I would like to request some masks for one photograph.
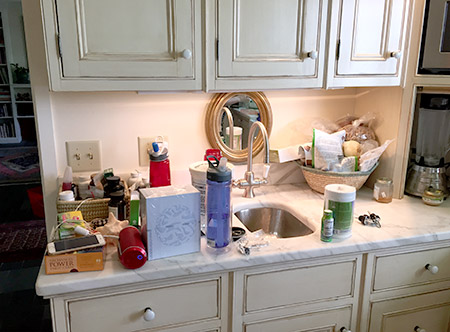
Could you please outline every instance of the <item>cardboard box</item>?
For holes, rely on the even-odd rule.
[[[105,246],[102,247],[92,248],[65,254],[55,255],[47,255],[44,257],[46,274],[57,274],[74,272],[95,271],[104,269],[104,250]]]
[[[143,238],[147,248],[148,260],[152,260],[200,251],[200,192],[191,185],[182,187],[170,186],[144,189],[140,189],[140,206],[142,226],[141,230]]]

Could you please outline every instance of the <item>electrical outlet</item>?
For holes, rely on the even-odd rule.
[[[95,171],[101,170],[100,142],[101,141],[67,141],[66,144],[66,149],[68,165],[71,166],[74,172]]]
[[[162,136],[164,140],[164,141],[168,142],[169,141],[167,136],[163,136],[162,135],[158,136],[144,137],[138,137],[139,160],[139,166],[146,167],[144,166],[149,166],[149,160],[150,162],[148,150],[151,148],[153,142],[157,141],[158,139],[158,142]]]

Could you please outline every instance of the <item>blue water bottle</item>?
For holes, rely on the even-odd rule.
[[[231,206],[230,202],[231,198],[231,170],[226,167],[227,159],[222,157],[219,161],[215,156],[208,156],[207,159],[209,166],[207,173],[206,200],[206,209],[207,225],[206,234],[208,247],[216,249],[222,249],[227,247],[231,240]]]

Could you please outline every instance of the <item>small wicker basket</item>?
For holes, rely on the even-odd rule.
[[[313,190],[323,194],[325,190],[325,186],[329,184],[342,184],[349,185],[355,187],[357,191],[362,187],[367,180],[371,173],[375,170],[378,165],[378,163],[375,164],[373,168],[369,171],[361,172],[362,171],[352,172],[340,172],[324,171],[301,165],[299,161],[297,161],[298,166],[299,165],[308,184]]]
[[[100,218],[103,219],[108,218],[108,204],[111,198],[96,198],[98,199],[93,199],[70,201],[63,201],[57,200],[57,213],[61,213],[74,211],[79,210],[82,214],[85,221],[89,222],[96,218]],[[124,198],[126,205],[126,214],[128,218],[130,210],[130,195],[126,181],[121,181],[124,186],[124,191],[125,195]]]

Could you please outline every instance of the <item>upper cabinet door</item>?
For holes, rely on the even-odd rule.
[[[399,85],[404,55],[404,41],[406,20],[409,8],[407,0],[333,0],[330,34],[330,54],[329,63],[331,67],[328,78],[328,86],[359,86],[382,85]]]
[[[219,0],[215,3],[217,10],[212,9],[207,11],[208,15],[215,15],[216,36],[211,34],[209,40],[213,43],[217,43],[217,48],[209,53],[217,62],[210,67],[215,69],[215,89],[236,89],[249,87],[253,89],[307,87],[321,87],[323,83],[322,76],[325,51],[326,9],[325,0]],[[216,57],[213,56],[216,51]]]
[[[97,84],[100,90],[109,90],[110,82],[140,80],[140,85],[132,84],[134,89],[140,86],[145,90],[143,79],[164,82],[156,85],[154,90],[201,89],[201,82],[195,83],[196,78],[200,80],[200,74],[196,73],[196,65],[201,73],[201,62],[197,61],[201,52],[201,41],[195,42],[195,32],[201,38],[200,23],[196,21],[196,12],[200,12],[198,1],[192,0],[71,0],[56,0],[57,31],[59,31],[60,63],[60,79],[65,80],[84,80],[88,82],[95,80],[103,80],[103,84]],[[121,89],[127,90],[126,82]],[[168,82],[172,83],[166,88]]]

